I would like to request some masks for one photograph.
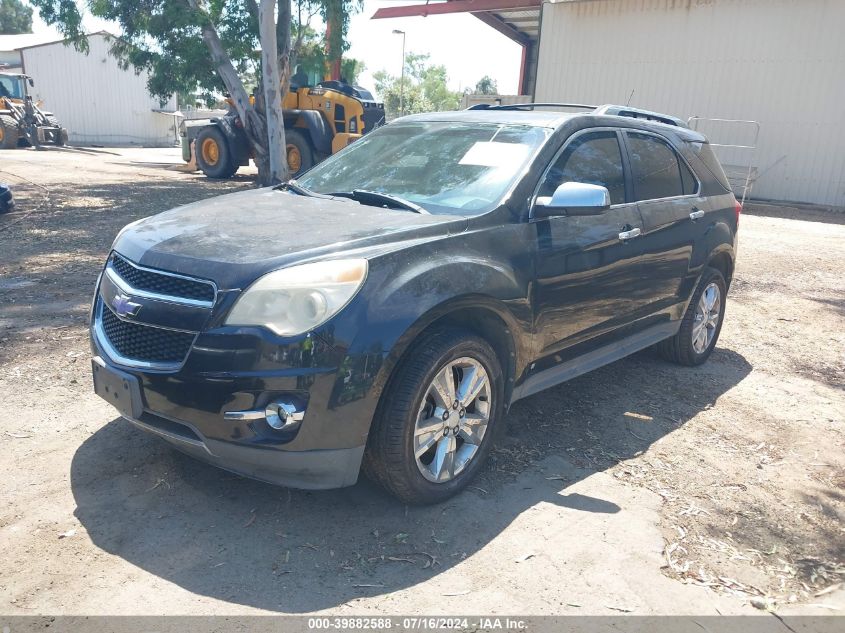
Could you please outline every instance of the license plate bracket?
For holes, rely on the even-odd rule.
[[[143,405],[139,380],[135,376],[108,366],[100,357],[94,357],[92,361],[92,369],[94,388],[95,393],[118,409],[121,415],[139,420],[143,412]]]

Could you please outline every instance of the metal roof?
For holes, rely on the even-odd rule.
[[[372,19],[418,16],[441,15],[459,13],[470,13],[513,40],[523,45],[536,42],[539,37],[541,0],[444,0],[412,5],[382,7],[373,14]]]

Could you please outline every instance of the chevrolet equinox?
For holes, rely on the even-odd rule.
[[[198,458],[243,475],[295,488],[329,488],[353,485],[362,471],[406,503],[440,502],[463,489],[482,468],[513,402],[652,345],[670,361],[690,366],[705,362],[718,341],[737,250],[736,239],[740,208],[707,140],[673,116],[610,105],[567,113],[536,104],[408,116],[382,127],[287,184],[203,200],[130,224],[118,234],[98,282],[91,318],[94,388],[128,420]]]

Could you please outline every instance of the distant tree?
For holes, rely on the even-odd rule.
[[[491,95],[498,94],[497,82],[486,74],[476,84],[474,94]]]
[[[32,21],[33,9],[23,3],[19,0],[0,0],[0,35],[30,33],[32,32]]]
[[[365,70],[366,67],[363,61],[349,57],[344,57],[341,66],[341,77],[349,83],[352,84],[357,84],[361,73]]]
[[[385,105],[387,117],[392,118],[401,114],[401,104],[404,99],[404,113],[408,114],[424,112],[454,110],[459,108],[461,93],[450,90],[447,83],[448,78],[445,66],[440,65],[428,66],[429,55],[412,53],[406,54],[404,84],[401,77],[394,76],[382,70],[373,74],[376,85],[376,89]]]

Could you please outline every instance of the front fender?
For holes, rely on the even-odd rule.
[[[334,343],[348,339],[347,358],[349,364],[359,367],[359,371],[349,371],[340,377],[346,387],[338,385],[334,396],[338,395],[352,383],[358,383],[358,394],[372,403],[373,410],[395,368],[421,332],[443,318],[470,309],[472,314],[499,321],[505,337],[509,338],[508,351],[510,361],[505,369],[512,379],[530,353],[531,343],[531,313],[528,297],[529,287],[526,279],[514,271],[519,269],[480,255],[450,256],[447,264],[436,253],[422,259],[415,266],[401,265],[399,258],[407,260],[409,251],[402,251],[372,262],[366,297],[351,311],[354,315],[345,326],[339,324],[334,333]],[[402,270],[402,274],[394,275],[393,270]],[[361,380],[353,379],[357,372]]]

